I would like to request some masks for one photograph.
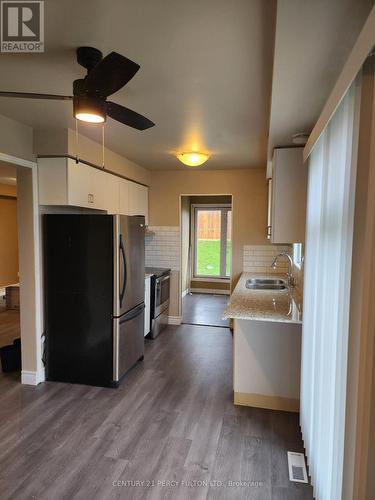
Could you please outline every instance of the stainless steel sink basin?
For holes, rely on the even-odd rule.
[[[281,279],[267,278],[252,278],[246,281],[252,284],[257,284],[274,285],[278,285],[285,284],[285,281]]]
[[[284,280],[280,279],[266,278],[252,278],[247,280],[245,284],[246,288],[250,289],[259,290],[286,290],[287,286]]]

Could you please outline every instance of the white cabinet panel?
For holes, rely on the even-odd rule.
[[[274,152],[273,163],[271,193],[269,193],[271,204],[271,222],[270,224],[271,242],[279,244],[304,242],[305,236],[306,202],[307,180],[307,164],[303,164],[303,148],[277,148]]]
[[[148,225],[148,187],[140,185],[133,182],[129,182],[129,215],[145,215],[146,225]]]
[[[129,186],[130,182],[125,179],[119,179],[119,213],[122,215],[129,215]]]
[[[67,173],[68,191],[68,204],[72,206],[91,208],[100,209],[104,209],[102,197],[100,195],[100,190],[99,171],[95,170],[88,166],[83,164],[76,164],[74,160],[68,159],[68,169]]]
[[[119,184],[120,178],[116,176],[110,174],[104,171],[96,170],[95,175],[95,183],[97,195],[97,206],[106,210],[111,214],[115,214],[119,213]]]
[[[66,161],[66,158],[40,158],[38,161],[38,179],[39,201],[39,205],[67,205],[68,201]]]
[[[267,219],[267,239],[271,239],[272,235],[272,179],[271,177],[268,181],[268,198]]]

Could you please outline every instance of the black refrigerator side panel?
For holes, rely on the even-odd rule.
[[[113,360],[113,330],[112,321],[113,299],[113,217],[104,215],[48,215],[44,215],[44,261],[46,356],[46,373],[49,380],[107,386],[111,384]]]

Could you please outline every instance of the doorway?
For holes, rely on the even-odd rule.
[[[20,311],[19,286],[18,232],[16,167],[0,163],[0,239],[1,243],[0,248],[0,348],[5,348],[9,345],[12,350],[19,349],[16,342],[20,342]],[[2,365],[3,370],[7,369]]]
[[[181,283],[182,323],[196,325],[229,327],[229,321],[223,319],[223,313],[228,301],[232,268],[232,195],[183,195],[181,201]]]
[[[21,382],[25,384],[36,385],[45,379],[42,358],[42,338],[41,307],[42,301],[40,267],[40,232],[38,198],[37,163],[0,152],[0,183],[2,187],[2,200],[8,203],[8,210],[1,225],[2,234],[0,238],[3,253],[1,256],[0,267],[2,271],[0,301],[1,306],[0,319],[3,333],[1,342],[7,346],[15,345],[21,350],[22,360]],[[11,349],[5,349],[8,353],[5,359],[19,359],[18,354],[14,356],[10,353]],[[17,370],[11,374],[16,376],[20,364],[17,360]],[[0,370],[0,377],[4,376],[2,370]],[[20,342],[15,339],[21,338]]]

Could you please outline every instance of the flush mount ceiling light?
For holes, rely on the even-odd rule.
[[[178,154],[177,157],[182,163],[188,166],[197,166],[201,165],[207,161],[209,159],[209,155],[204,153],[198,152],[185,152]]]

